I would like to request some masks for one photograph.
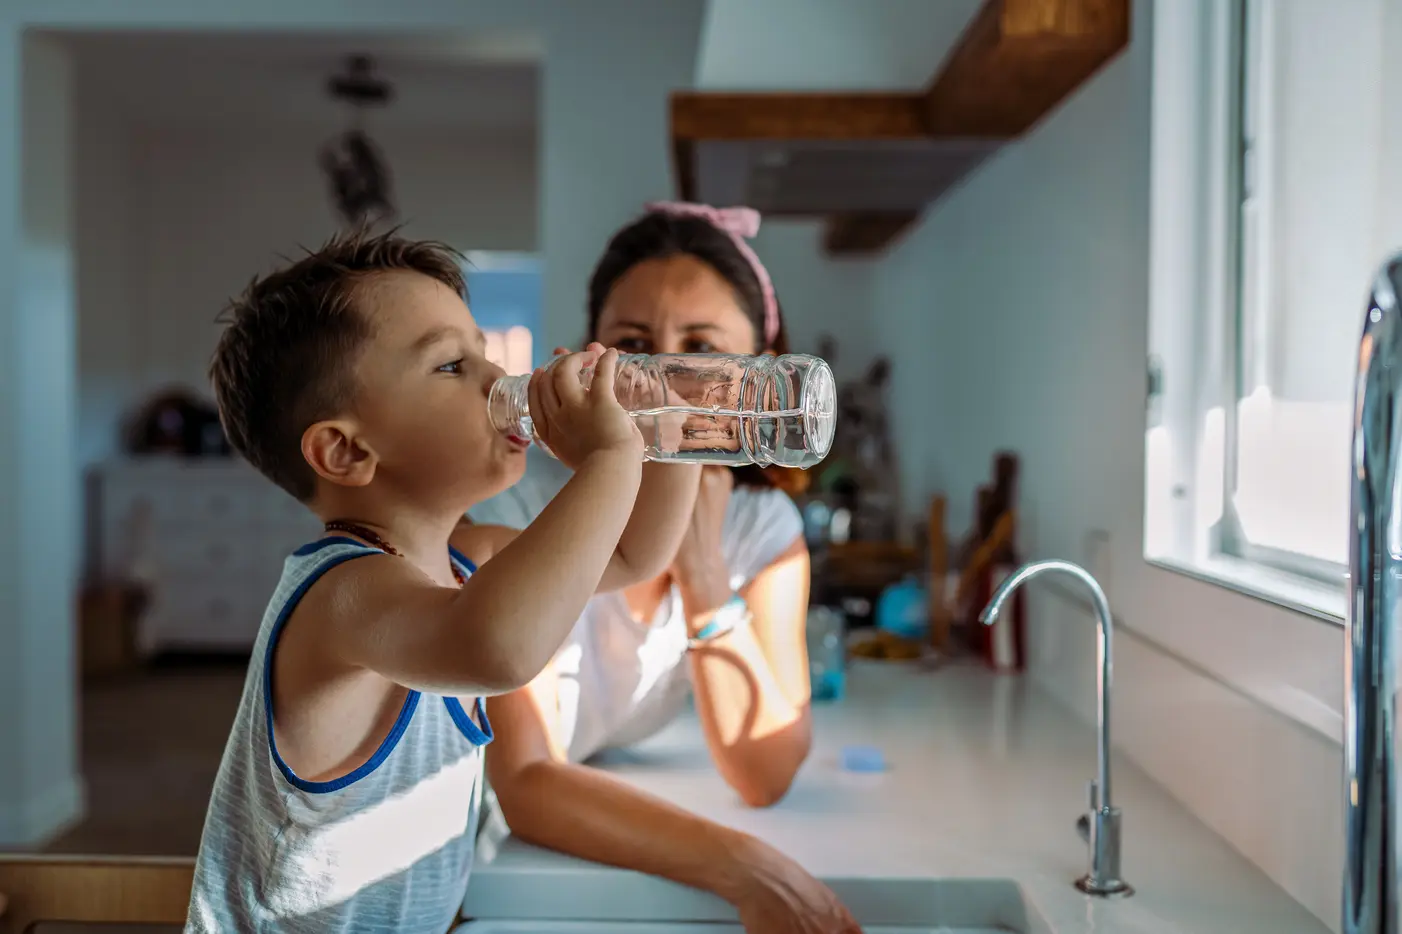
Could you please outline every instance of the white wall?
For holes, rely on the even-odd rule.
[[[14,0],[0,10],[0,89],[0,338],[0,573],[0,740],[6,753],[0,779],[0,845],[35,843],[80,813],[73,745],[76,687],[70,652],[74,601],[72,565],[76,562],[77,459],[67,450],[75,411],[71,275],[56,274],[43,309],[36,307],[39,278],[58,265],[34,263],[18,195],[40,176],[24,172],[20,146],[44,149],[30,165],[61,166],[65,146],[43,147],[21,135],[21,94],[33,91],[47,96],[38,109],[53,134],[69,124],[62,68],[28,87],[19,68],[21,38],[32,30],[117,28],[249,31],[380,31],[452,34],[517,31],[541,35],[546,49],[542,98],[536,245],[545,257],[544,343],[563,344],[579,333],[587,274],[610,233],[644,202],[670,195],[666,101],[670,89],[692,85],[703,0],[600,0],[587,4],[562,4],[547,0],[515,0],[511,4],[446,0],[247,0],[238,4],[190,4],[181,0]],[[131,235],[109,220],[114,241]],[[195,321],[206,312],[192,308],[183,311]],[[12,754],[25,764],[22,772],[11,768]]]
[[[214,319],[224,303],[255,274],[276,266],[278,254],[295,255],[300,244],[313,248],[338,226],[316,159],[318,136],[260,132],[246,126],[220,133],[196,129],[132,127],[81,97],[77,122],[81,145],[77,152],[81,446],[84,466],[116,453],[118,421],[153,390],[174,383],[207,392],[206,366],[219,332]],[[433,133],[401,131],[377,133],[393,175],[396,199],[407,236],[440,239],[461,249],[532,251],[537,247],[536,146],[533,136],[492,138],[464,130]]]
[[[769,272],[782,307],[793,352],[816,353],[819,336],[826,333],[837,339],[839,352],[833,367],[840,381],[860,376],[877,350],[870,322],[872,316],[871,293],[875,263],[865,259],[834,260],[822,251],[823,221],[765,221],[752,245]]]
[[[1148,1],[1134,4],[1133,45],[1023,140],[981,167],[879,265],[874,288],[878,341],[896,351],[894,424],[904,426],[899,457],[910,504],[940,489],[950,493],[952,527],[965,527],[973,487],[987,476],[991,454],[1004,446],[1023,456],[1022,537],[1027,552],[1085,562],[1102,577],[1125,630],[1116,641],[1114,726],[1117,747],[1318,916],[1336,925],[1341,844],[1341,752],[1336,741],[1276,712],[1276,706],[1341,698],[1342,635],[1336,628],[1148,566],[1141,559],[1149,243],[1151,21]],[[1031,606],[1033,676],[1089,720],[1094,710],[1094,630],[1086,609],[1048,589],[1036,589]],[[1125,873],[1133,880],[1137,855],[1155,844],[1134,832],[1133,814],[1126,814]],[[1108,532],[1109,546],[1087,553],[1087,535]]]

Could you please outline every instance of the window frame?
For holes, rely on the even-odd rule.
[[[1268,189],[1273,169],[1267,149],[1252,144],[1260,135],[1259,129],[1253,131],[1252,81],[1273,71],[1272,45],[1266,40],[1274,31],[1274,0],[1225,0],[1232,6],[1231,69],[1235,83],[1230,92],[1233,102],[1229,133],[1234,157],[1230,170],[1231,226],[1227,234],[1235,245],[1231,275],[1234,282],[1234,326],[1230,330],[1229,377],[1234,401],[1224,412],[1223,514],[1217,542],[1221,554],[1329,586],[1343,587],[1347,565],[1292,551],[1251,542],[1246,535],[1237,510],[1235,494],[1239,486],[1238,435],[1240,405],[1247,399],[1248,331],[1255,316],[1264,313],[1250,304],[1252,285],[1247,276],[1256,273],[1256,295],[1272,272],[1265,261],[1253,269],[1247,258],[1248,243],[1246,218],[1249,175],[1258,189]],[[1267,199],[1256,206],[1266,216],[1259,225],[1262,237],[1259,255],[1268,256],[1271,204]],[[1263,85],[1258,102],[1271,92]],[[1267,110],[1258,103],[1257,114]]]
[[[1172,34],[1156,35],[1151,153],[1151,239],[1149,381],[1146,433],[1144,560],[1152,564],[1332,623],[1342,624],[1346,597],[1346,567],[1247,541],[1236,512],[1238,407],[1243,397],[1248,318],[1243,199],[1248,157],[1248,70],[1254,15],[1256,31],[1269,26],[1269,0],[1216,0],[1193,5],[1193,12],[1170,20],[1157,15],[1156,26],[1171,25]],[[1151,468],[1154,431],[1163,431],[1170,457],[1160,473]],[[1220,424],[1214,429],[1212,415],[1220,410]]]

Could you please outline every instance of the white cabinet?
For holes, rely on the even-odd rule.
[[[105,579],[136,579],[150,585],[151,603],[138,629],[138,648],[144,655],[163,650],[247,651],[251,648],[286,556],[298,547],[321,536],[321,524],[310,511],[240,460],[188,460],[153,458],[115,462],[96,469],[93,486],[99,575]]]

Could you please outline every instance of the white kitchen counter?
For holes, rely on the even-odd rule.
[[[665,799],[769,841],[822,879],[1011,879],[1057,934],[1282,934],[1327,932],[1323,925],[1123,758],[1113,759],[1114,802],[1123,809],[1123,875],[1138,891],[1132,898],[1109,901],[1084,897],[1071,883],[1088,868],[1087,848],[1074,831],[1095,766],[1095,732],[1023,678],[997,676],[967,665],[927,673],[905,664],[866,662],[851,669],[846,700],[814,706],[815,748],[785,801],[770,810],[746,809],[713,770],[694,719],[685,718],[654,739],[608,762],[610,771]],[[734,912],[714,898],[656,879],[583,862],[507,839],[483,841],[464,908],[468,917],[733,920]],[[850,774],[839,769],[839,751],[847,744],[873,745],[883,750],[888,770],[880,774]],[[1230,763],[1203,762],[1203,768],[1230,767]]]

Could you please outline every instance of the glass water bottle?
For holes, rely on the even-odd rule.
[[[806,468],[819,464],[831,448],[836,418],[835,380],[825,360],[807,355],[666,354],[662,355],[620,354],[614,391],[620,403],[630,412],[644,439],[646,460],[737,466],[751,464]],[[529,411],[528,392],[529,374],[501,378],[491,387],[488,406],[493,425],[501,432],[531,439],[548,451],[534,432]],[[580,378],[586,389],[592,382],[594,367],[582,369]]]

